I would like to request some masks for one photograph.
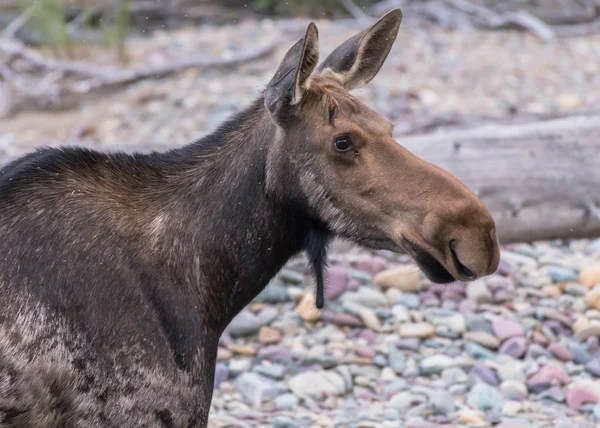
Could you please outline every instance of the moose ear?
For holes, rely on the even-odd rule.
[[[311,22],[308,26],[305,35],[288,51],[274,76],[268,85],[265,94],[265,104],[273,118],[276,120],[282,116],[284,108],[298,103],[301,99],[306,87],[306,82],[316,67],[319,55],[318,38],[318,33],[316,25]]]
[[[334,50],[319,67],[319,72],[329,69],[338,75],[347,90],[360,88],[373,79],[379,71],[387,57],[396,38],[402,19],[402,11],[394,8],[369,28],[353,36]]]

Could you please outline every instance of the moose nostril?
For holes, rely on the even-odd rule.
[[[456,267],[459,274],[463,277],[469,280],[472,280],[476,278],[476,276],[471,270],[461,263],[456,253],[454,248],[456,244],[456,240],[450,240],[450,250],[452,255],[453,261]]]

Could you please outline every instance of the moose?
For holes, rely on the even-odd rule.
[[[478,197],[451,174],[416,157],[393,139],[391,123],[348,93],[372,80],[381,68],[398,33],[403,13],[395,8],[370,27],[342,43],[319,65],[318,28],[311,22],[302,38],[289,50],[260,97],[213,132],[190,145],[160,153],[101,153],[83,148],[43,148],[15,160],[0,171],[0,427],[22,428],[113,427],[206,427],[211,402],[218,341],[226,326],[267,284],[292,256],[306,250],[317,277],[317,287],[322,289],[327,247],[331,237],[341,237],[372,249],[383,249],[410,255],[433,282],[471,281],[496,271],[500,258],[493,218]],[[315,305],[324,305],[320,290]]]

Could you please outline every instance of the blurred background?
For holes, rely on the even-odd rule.
[[[403,8],[404,18],[396,44],[377,78],[354,94],[395,124],[395,138],[413,152],[455,174],[480,196],[495,216],[503,251],[498,273],[470,284],[456,283],[441,287],[428,282],[406,256],[362,250],[346,242],[336,242],[332,250],[325,310],[314,308],[313,280],[303,255],[292,261],[232,323],[221,341],[210,424],[215,427],[363,427],[490,426],[515,427],[596,426],[600,421],[600,186],[600,0],[78,0],[0,0],[0,162],[4,163],[39,146],[80,145],[103,150],[144,151],[169,149],[199,138],[260,94],[287,50],[302,36],[309,20],[317,22],[322,56],[396,6]]]

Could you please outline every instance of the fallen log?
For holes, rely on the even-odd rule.
[[[458,177],[482,199],[496,220],[499,239],[501,243],[592,237],[600,237],[600,115],[589,115],[514,125],[489,125],[463,131],[441,132],[415,137],[398,137],[398,141],[409,150],[426,160],[447,170]]]

